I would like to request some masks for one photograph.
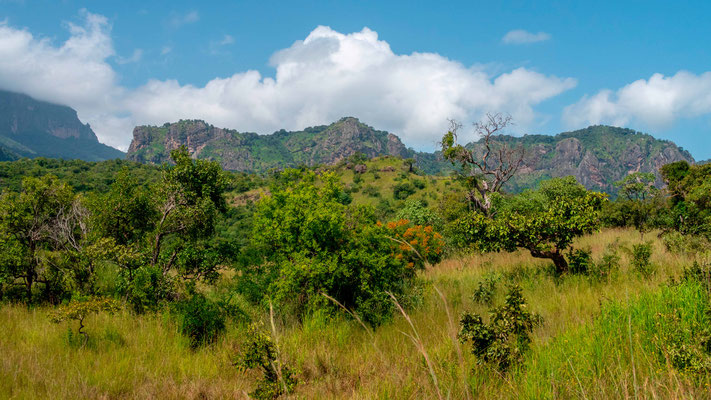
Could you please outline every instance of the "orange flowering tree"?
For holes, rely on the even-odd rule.
[[[416,225],[405,219],[388,222],[384,227],[386,229],[388,236],[393,242],[391,247],[395,258],[402,260],[406,263],[408,269],[414,270],[424,268],[425,263],[434,264],[440,261],[443,255],[445,242],[441,234],[437,233],[432,226],[426,225]]]

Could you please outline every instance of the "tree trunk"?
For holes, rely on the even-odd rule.
[[[26,287],[27,304],[29,308],[29,306],[32,302],[32,294],[33,276],[29,271],[25,277]]]
[[[556,270],[556,274],[561,275],[569,271],[569,267],[567,261],[563,255],[558,250],[554,251],[542,251],[535,249],[530,249],[530,252],[533,257],[540,258],[544,258],[551,259],[553,262]]]

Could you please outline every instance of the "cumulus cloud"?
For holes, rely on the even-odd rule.
[[[605,89],[592,96],[585,96],[576,103],[565,108],[563,115],[564,122],[570,126],[579,126],[587,124],[609,124],[621,126],[636,123],[652,128],[660,129],[669,127],[679,119],[695,117],[711,113],[711,71],[698,75],[685,71],[680,71],[668,77],[658,73],[653,75],[647,80],[641,79],[631,83],[615,91]]]
[[[123,89],[117,85],[116,74],[106,60],[115,55],[111,39],[108,33],[111,27],[105,17],[83,11],[84,25],[67,24],[67,28],[71,34],[70,38],[57,47],[48,39],[33,36],[30,32],[5,25],[0,25],[0,88],[25,93],[40,99],[69,105],[78,110],[81,120],[95,123],[101,115],[110,115],[118,111],[115,106],[116,99],[123,96]],[[113,145],[121,145],[126,141],[111,133],[103,135],[103,139]]]
[[[502,42],[506,44],[525,44],[545,41],[550,39],[551,35],[547,33],[543,32],[534,33],[523,30],[512,30],[505,34],[502,39]]]
[[[182,84],[177,81],[154,79],[137,88],[122,88],[106,60],[115,56],[110,37],[110,26],[104,17],[86,13],[86,24],[82,27],[71,26],[71,38],[58,47],[23,30],[0,26],[0,86],[71,106],[78,110],[81,118],[91,123],[101,140],[125,149],[130,141],[132,126],[138,124],[159,124],[184,118],[201,118],[217,126],[267,134],[281,128],[296,129],[333,122],[342,116],[355,116],[374,127],[397,133],[407,145],[420,149],[432,149],[446,127],[449,117],[464,122],[478,120],[487,110],[511,113],[520,131],[538,122],[540,117],[533,109],[536,105],[575,86],[576,80],[546,75],[522,67],[493,77],[480,68],[467,66],[434,53],[397,54],[372,30],[365,28],[359,32],[343,34],[324,26],[317,27],[305,38],[274,54],[270,61],[276,72],[274,77],[266,77],[253,70],[237,72],[231,76],[215,78],[203,86]]]

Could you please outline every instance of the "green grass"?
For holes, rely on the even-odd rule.
[[[707,398],[709,378],[673,367],[666,360],[659,332],[694,332],[700,329],[706,297],[705,288],[692,284],[668,286],[670,276],[678,279],[684,267],[690,265],[692,257],[668,253],[652,234],[646,235],[655,242],[652,262],[658,266],[657,273],[646,280],[631,270],[627,253],[623,251],[620,271],[608,281],[597,281],[584,276],[552,277],[547,262],[531,258],[526,252],[454,256],[420,274],[424,284],[420,306],[407,311],[413,325],[400,315],[371,332],[343,314],[313,314],[301,323],[287,318],[277,318],[275,326],[281,359],[295,369],[299,381],[294,398],[436,398],[437,390],[451,399],[482,398],[506,399],[575,398]],[[86,323],[91,340],[85,348],[67,342],[67,324],[55,325],[48,321],[48,308],[29,309],[18,305],[4,305],[0,310],[0,398],[246,398],[258,376],[255,372],[238,372],[232,365],[245,339],[246,326],[232,322],[216,344],[192,351],[169,314],[136,316],[126,313],[92,316]],[[460,314],[466,310],[486,315],[488,307],[473,302],[472,295],[479,281],[486,275],[497,274],[503,282],[519,282],[530,309],[542,315],[545,322],[534,330],[534,341],[524,367],[504,376],[478,363],[467,347],[454,340]],[[640,242],[638,232],[626,230],[607,230],[578,240],[578,246],[589,246],[597,260],[607,245],[617,241],[622,248]],[[270,331],[268,310],[249,310]],[[413,326],[424,348],[419,350],[405,333],[413,335]],[[657,314],[680,315],[677,323],[672,319],[655,319]],[[500,283],[495,303],[500,304],[505,290]],[[428,368],[424,355],[431,361],[432,370]],[[439,384],[435,390],[433,374]]]

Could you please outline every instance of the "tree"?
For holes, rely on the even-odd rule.
[[[659,190],[653,185],[657,177],[652,173],[635,172],[626,176],[626,177],[614,184],[620,188],[620,195],[629,200],[634,201],[643,201],[653,196]]]
[[[11,285],[17,284],[18,279],[24,287],[27,304],[32,301],[34,283],[43,283],[45,293],[50,300],[58,302],[57,296],[61,290],[61,286],[65,273],[55,261],[59,259],[54,252],[71,249],[79,250],[78,243],[82,235],[84,211],[75,196],[71,187],[49,174],[40,178],[27,177],[23,179],[21,193],[11,192],[4,193],[0,199],[0,252],[4,254],[0,268],[5,276],[9,277]]]
[[[465,242],[473,244],[482,251],[513,251],[519,248],[527,249],[533,257],[551,259],[558,274],[566,273],[570,269],[564,253],[570,249],[574,238],[597,230],[600,225],[600,209],[607,195],[588,191],[572,177],[554,179],[544,182],[537,191],[528,191],[504,201],[497,206],[495,216],[489,217],[476,211],[458,220],[456,229],[463,237]]]
[[[408,172],[411,173],[415,170],[413,170],[415,163],[415,159],[413,158],[406,158],[408,159],[404,159],[403,162],[408,168]]]
[[[204,160],[193,160],[184,146],[171,152],[172,159],[175,164],[164,171],[162,181],[157,191],[158,214],[152,241],[150,266],[155,267],[159,265],[164,275],[174,267],[182,252],[191,251],[197,246],[208,246],[205,242],[214,235],[218,215],[226,211],[227,207],[224,195],[227,185],[227,179],[218,163]],[[208,269],[200,271],[189,270],[190,275],[200,276],[211,275],[217,265],[193,264]]]
[[[418,266],[408,267],[406,258],[392,255],[399,244],[392,240],[393,233],[377,222],[371,209],[344,205],[341,194],[343,190],[336,176],[330,173],[321,174],[317,183],[315,173],[308,171],[286,170],[281,184],[270,187],[271,195],[265,197],[258,203],[254,221],[252,244],[258,254],[242,271],[241,286],[252,288],[257,300],[273,299],[276,305],[291,309],[300,317],[310,310],[334,306],[322,294],[332,297],[344,306],[357,312],[364,321],[376,325],[390,316],[392,304],[386,292],[402,293],[406,282],[413,277]]]
[[[644,233],[651,228],[654,217],[655,210],[661,208],[659,194],[659,190],[653,185],[657,177],[652,173],[635,172],[627,176],[614,184],[620,188],[620,195],[623,200],[618,200],[624,213],[628,219],[627,224],[631,223],[639,232],[643,239]]]
[[[143,239],[147,233],[152,231],[155,227],[158,211],[149,190],[141,186],[128,168],[124,167],[118,173],[116,179],[106,194],[97,196],[93,205],[92,222],[99,236],[113,239],[116,244],[124,246],[135,243]]]
[[[711,237],[711,164],[697,165],[689,165],[685,160],[664,165],[660,170],[667,187],[667,191],[670,196],[670,217],[669,226],[683,234],[690,234]]]
[[[65,320],[76,320],[79,324],[77,333],[84,336],[84,346],[88,342],[89,336],[83,329],[85,328],[84,321],[89,315],[98,313],[104,311],[112,314],[120,310],[120,304],[112,299],[91,298],[81,301],[73,301],[54,310],[50,315],[51,322],[59,323]]]
[[[461,166],[460,176],[468,188],[467,200],[477,209],[486,215],[490,215],[492,204],[492,194],[500,192],[503,185],[513,177],[523,163],[524,152],[522,147],[516,148],[510,148],[506,142],[498,140],[496,135],[501,133],[507,126],[511,125],[511,117],[497,113],[493,114],[487,113],[484,120],[474,124],[475,135],[481,138],[479,142],[483,144],[483,151],[480,155],[457,142],[458,131],[462,126],[453,121],[450,129],[443,137],[441,142],[443,158]]]

